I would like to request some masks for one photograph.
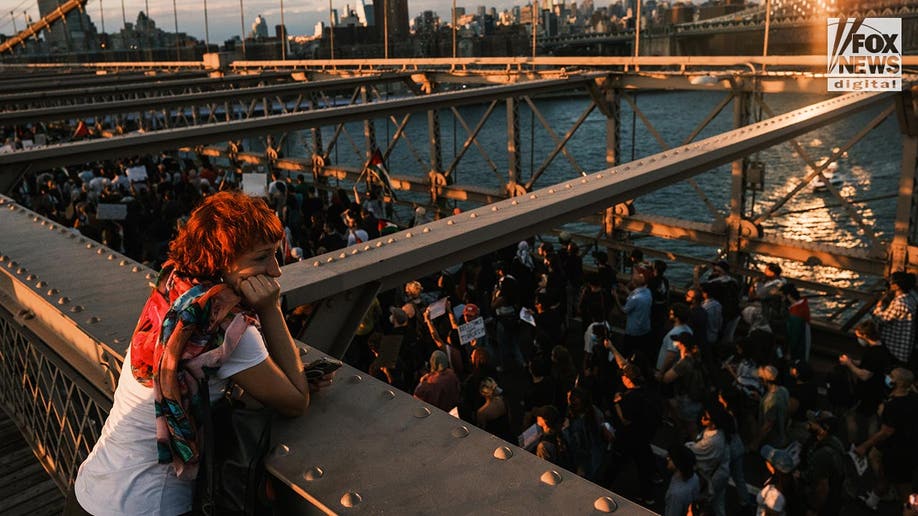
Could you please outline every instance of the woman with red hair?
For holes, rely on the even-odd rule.
[[[309,405],[310,389],[327,384],[331,376],[316,384],[307,383],[297,349],[285,323],[279,301],[280,288],[277,280],[281,272],[276,256],[284,235],[280,221],[264,202],[240,193],[222,192],[208,198],[195,209],[170,246],[169,256],[139,319],[114,396],[114,404],[96,445],[79,470],[67,513],[100,515],[145,514],[177,515],[191,512],[194,483],[201,457],[203,422],[196,419],[201,407],[199,389],[206,377],[210,400],[217,400],[230,380],[245,389],[253,398],[287,416],[301,415]]]

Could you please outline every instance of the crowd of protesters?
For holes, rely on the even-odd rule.
[[[366,340],[356,339],[349,352],[349,361],[425,401],[525,448],[552,462],[608,487],[625,468],[633,467],[639,484],[634,499],[668,515],[727,514],[726,495],[733,489],[738,510],[766,514],[839,514],[847,504],[860,504],[876,511],[882,500],[905,501],[914,488],[918,457],[918,394],[914,391],[916,292],[914,275],[898,272],[890,275],[887,292],[856,330],[861,347],[857,357],[841,355],[835,368],[817,377],[811,364],[812,342],[808,301],[775,263],[767,264],[753,282],[731,274],[729,263],[720,260],[682,296],[671,291],[664,261],[645,262],[639,250],[633,253],[620,283],[605,251],[592,252],[593,266],[586,272],[578,245],[563,232],[558,243],[524,240],[513,248],[442,271],[438,276],[408,283],[403,292],[382,294],[371,324],[377,329]],[[765,463],[771,476],[755,495],[747,489],[744,462],[748,460]],[[383,339],[398,336],[398,356],[385,358]],[[475,338],[463,335],[478,317],[486,331]],[[656,459],[652,444],[667,446],[666,461]],[[664,500],[657,500],[655,485],[669,483]]]
[[[682,295],[671,290],[664,261],[646,262],[638,250],[617,271],[603,250],[592,251],[589,271],[577,243],[563,232],[557,243],[528,239],[497,253],[448,268],[435,277],[418,279],[374,299],[345,357],[349,363],[440,408],[601,485],[610,486],[625,468],[634,467],[639,487],[633,498],[667,515],[724,514],[731,479],[738,506],[764,514],[838,514],[846,503],[861,503],[875,510],[883,499],[905,501],[914,490],[918,449],[918,397],[914,389],[916,317],[915,275],[899,272],[890,275],[887,293],[855,331],[861,347],[857,356],[842,355],[824,382],[818,382],[811,365],[810,311],[807,300],[776,264],[768,264],[754,282],[734,273],[726,261],[718,261]],[[157,269],[162,262],[168,241],[200,199],[220,190],[240,188],[242,171],[162,155],[26,175],[16,190],[17,202]],[[273,176],[265,196],[286,227],[285,263],[373,239],[392,229],[383,203],[374,192],[355,202],[342,190],[320,194],[302,177]],[[772,475],[756,496],[746,490],[744,459],[762,457]],[[666,461],[658,461],[651,444],[660,442],[657,434],[666,435]],[[656,499],[656,485],[668,483],[665,500]],[[289,321],[295,335],[299,322],[295,310]],[[123,212],[111,212],[110,205],[125,205]]]

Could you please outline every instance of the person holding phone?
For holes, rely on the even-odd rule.
[[[264,201],[236,192],[222,192],[204,199],[171,243],[168,259],[144,308],[132,339],[115,393],[112,410],[93,449],[81,466],[64,514],[120,515],[125,514],[182,514],[191,512],[194,486],[201,459],[203,424],[196,417],[200,412],[199,380],[208,374],[210,400],[217,400],[230,380],[260,402],[286,416],[301,416],[309,405],[311,392],[331,383],[331,374],[308,382],[295,344],[286,326],[280,305],[280,267],[276,256],[284,236],[282,224]]]

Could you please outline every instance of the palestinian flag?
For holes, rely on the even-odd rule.
[[[381,183],[389,195],[395,200],[397,200],[392,187],[389,175],[384,165],[382,154],[378,148],[374,152],[367,166],[367,169],[374,174],[379,183]]]

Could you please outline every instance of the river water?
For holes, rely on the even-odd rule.
[[[839,190],[845,198],[865,202],[857,204],[865,223],[882,241],[891,239],[902,146],[895,117],[890,117],[853,147],[834,173]],[[827,191],[817,192],[807,187],[764,224],[766,233],[813,242],[826,242],[849,248],[871,246],[870,241]],[[637,94],[637,104],[669,146],[679,145],[723,98],[724,92],[682,92],[650,92]],[[457,183],[496,186],[508,176],[505,104],[499,103],[477,138],[484,152],[474,146],[467,151],[456,170]],[[760,214],[794,187],[806,173],[806,164],[788,144],[781,144],[752,156],[766,165],[764,190],[756,194],[753,210]],[[713,220],[705,205],[689,184],[683,181],[635,199],[636,211],[700,221]],[[406,137],[396,145],[387,163],[391,174],[426,175],[429,167],[426,115],[418,113],[406,124]],[[580,167],[588,173],[606,168],[606,119],[595,109],[566,146]],[[875,116],[879,109],[864,112],[797,138],[813,161],[831,155],[833,147],[842,145]],[[528,180],[556,144],[525,104],[520,105],[520,125],[523,180]],[[621,162],[646,156],[662,151],[649,130],[623,100],[621,122]],[[536,100],[538,108],[560,139],[590,105],[585,96]],[[853,272],[781,261],[787,276],[827,282],[844,288],[871,285],[877,278],[864,278]],[[696,182],[722,214],[728,211],[731,171],[728,164],[695,177]],[[331,157],[331,162],[359,167],[362,162],[363,125],[348,124]],[[444,167],[448,166],[469,134],[449,111],[440,112]],[[718,250],[679,241],[643,238],[641,245],[712,260]],[[764,99],[775,113],[782,113],[824,100],[822,96],[798,94],[769,94]],[[577,169],[560,154],[537,181],[536,188],[581,176]],[[700,133],[698,140],[732,129],[732,103]],[[459,111],[468,126],[473,128],[486,111],[486,105],[463,107]],[[375,122],[378,144],[384,149],[395,130],[394,123]],[[310,139],[306,131],[291,138],[288,153],[300,155]],[[679,285],[690,280],[690,267],[673,264],[669,274]],[[815,311],[828,314],[838,306],[838,301],[830,298],[813,298]],[[330,142],[335,128],[323,128],[324,143]],[[595,229],[573,225],[572,229],[595,233]],[[493,171],[483,153],[497,166]],[[423,196],[411,198],[423,203]]]

